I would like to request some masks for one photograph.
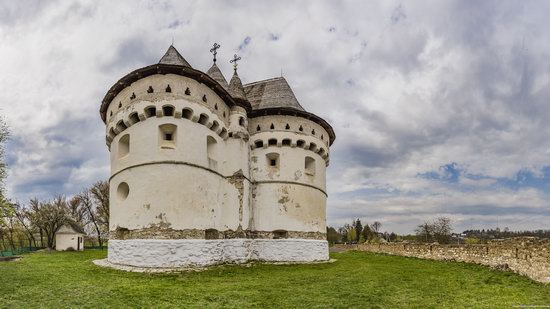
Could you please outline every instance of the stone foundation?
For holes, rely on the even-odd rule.
[[[550,239],[541,240],[533,237],[521,237],[492,242],[488,244],[462,245],[415,244],[401,243],[375,244],[365,244],[355,245],[354,248],[363,251],[382,253],[437,260],[449,260],[480,264],[490,266],[499,269],[508,269],[537,281],[550,283]]]
[[[228,263],[245,263],[251,261],[282,262],[312,262],[329,260],[328,241],[320,240],[292,239],[228,239],[210,240],[188,239],[131,239],[127,240],[109,240],[108,261],[111,263],[138,267],[169,268],[192,267],[200,267]]]

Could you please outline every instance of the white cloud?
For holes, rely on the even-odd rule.
[[[545,12],[549,9],[547,3],[494,1],[473,4],[461,1],[381,2],[352,1],[346,2],[242,2],[209,1],[191,2],[167,1],[68,1],[49,2],[25,0],[0,4],[0,85],[0,113],[6,116],[15,138],[7,147],[11,173],[7,185],[10,195],[23,200],[33,196],[46,198],[57,193],[72,194],[97,180],[108,178],[108,157],[98,110],[101,99],[113,82],[132,70],[158,61],[173,38],[178,49],[194,67],[206,70],[212,60],[208,50],[213,42],[220,42],[219,65],[226,75],[232,74],[229,59],[248,36],[250,41],[238,52],[242,57],[239,74],[245,82],[277,76],[282,70],[305,108],[329,120],[335,129],[338,138],[332,149],[328,176],[329,198],[329,223],[338,223],[348,217],[359,216],[369,221],[376,219],[397,230],[409,231],[426,217],[449,214],[464,228],[469,218],[475,218],[475,225],[494,224],[496,215],[484,212],[514,205],[514,215],[503,214],[515,228],[547,228],[541,219],[550,216],[550,206],[546,201],[547,189],[513,189],[496,187],[494,179],[513,178],[521,170],[529,170],[540,177],[543,167],[550,165],[548,153],[550,132],[548,100],[550,96],[549,26]],[[465,178],[454,184],[443,184],[417,176],[456,161],[471,173],[487,176],[479,181]],[[537,219],[531,219],[534,209],[541,212]],[[487,205],[484,209],[470,205]]]

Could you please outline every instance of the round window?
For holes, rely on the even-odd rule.
[[[127,183],[126,182],[122,182],[118,185],[117,192],[118,197],[120,200],[124,200],[128,197],[129,193],[129,187]]]

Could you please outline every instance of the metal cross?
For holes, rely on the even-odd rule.
[[[213,47],[210,50],[211,54],[212,52],[214,57],[213,60],[214,64],[216,61],[217,49],[218,49],[222,46],[218,45],[220,44],[214,43]]]
[[[234,56],[233,60],[230,60],[230,63],[233,63],[234,69],[236,72],[237,68],[237,61],[242,59],[241,58],[241,57],[236,55],[235,53]]]

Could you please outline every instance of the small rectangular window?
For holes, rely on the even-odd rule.
[[[267,163],[268,167],[272,169],[278,169],[279,167],[280,162],[279,161],[279,154],[277,153],[270,153],[266,155]]]
[[[160,148],[165,149],[175,149],[176,145],[177,133],[177,126],[173,124],[164,124],[159,126],[159,144]]]

